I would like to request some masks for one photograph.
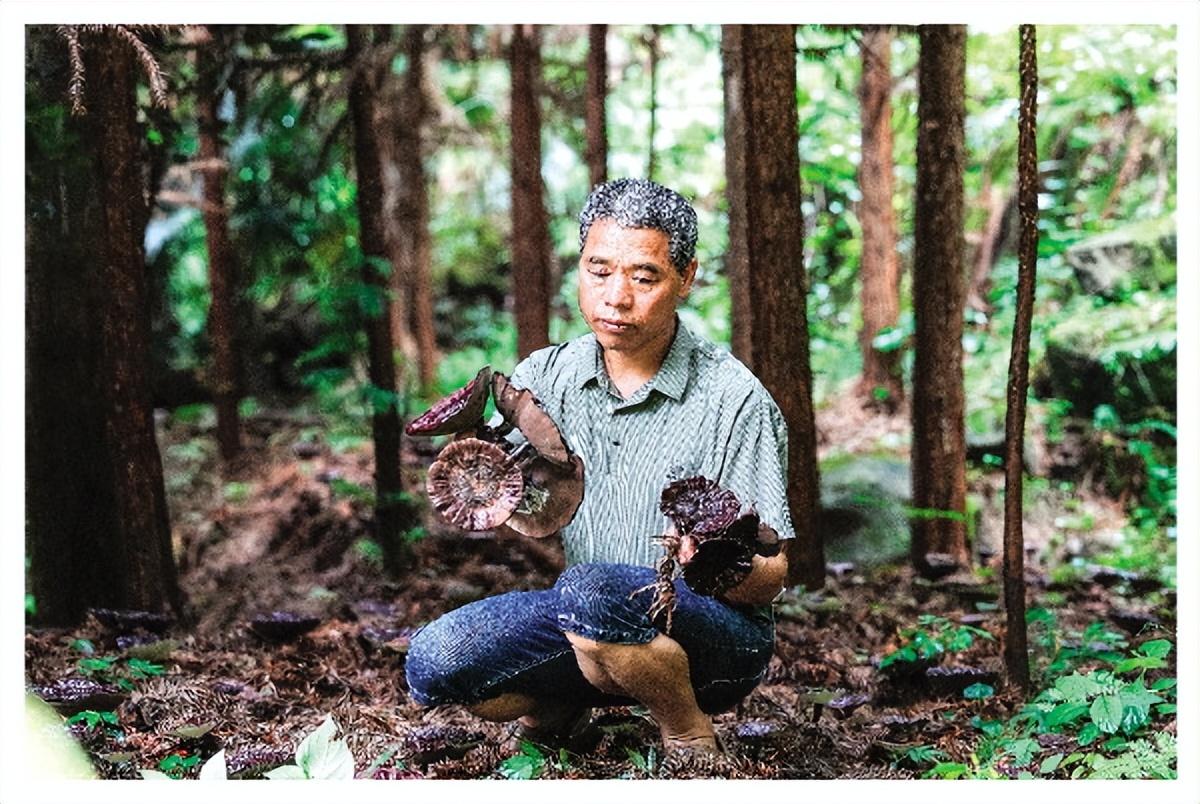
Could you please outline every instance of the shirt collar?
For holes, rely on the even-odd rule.
[[[672,343],[656,375],[626,402],[644,398],[651,391],[655,390],[676,401],[681,400],[686,389],[691,367],[691,354],[697,345],[697,339],[676,316],[676,328]],[[584,357],[580,362],[576,378],[578,388],[594,380],[602,387],[609,387],[610,383],[603,359],[603,349],[592,334],[591,339],[594,347],[591,361]]]

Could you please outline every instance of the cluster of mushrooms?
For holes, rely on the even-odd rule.
[[[666,550],[657,565],[657,580],[651,587],[656,593],[649,610],[652,621],[665,616],[665,632],[670,632],[675,601],[674,575],[677,564],[682,564],[682,575],[689,588],[701,595],[716,595],[739,584],[751,573],[753,555],[772,556],[779,552],[778,535],[769,525],[762,522],[752,506],[743,506],[735,493],[702,476],[695,476],[672,482],[662,490],[659,509],[672,521],[673,529],[659,539]],[[695,551],[683,562],[679,553],[686,536],[695,544]]]
[[[486,366],[466,385],[408,424],[405,431],[412,436],[455,435],[454,439],[442,449],[428,471],[427,490],[432,505],[445,521],[469,531],[485,531],[504,526],[526,536],[541,538],[555,533],[570,522],[583,498],[584,468],[582,459],[568,448],[557,426],[530,390],[515,388],[506,376]],[[504,422],[493,428],[484,422],[483,414],[490,394]],[[527,440],[516,446],[505,437],[516,428]]]

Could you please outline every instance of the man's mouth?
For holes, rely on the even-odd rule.
[[[597,321],[601,328],[606,331],[614,333],[626,332],[632,327],[632,323],[600,318]]]

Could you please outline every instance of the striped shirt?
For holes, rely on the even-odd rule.
[[[533,353],[516,367],[511,380],[515,386],[531,389],[560,429],[569,447],[583,458],[585,469],[585,494],[573,521],[561,531],[567,564],[605,562],[653,566],[663,548],[652,539],[665,532],[668,521],[658,507],[662,488],[673,480],[700,474],[733,491],[743,503],[753,503],[763,521],[775,529],[781,539],[795,536],[786,498],[787,429],[776,403],[749,370],[730,353],[691,333],[676,319],[676,334],[657,375],[626,399],[622,397],[607,375],[601,348],[592,333]]]

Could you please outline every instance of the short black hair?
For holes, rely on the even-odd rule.
[[[598,185],[591,192],[579,217],[580,229],[580,251],[584,248],[590,227],[597,220],[612,219],[625,228],[647,228],[661,231],[669,236],[669,257],[673,266],[682,274],[693,260],[698,236],[698,224],[697,215],[692,205],[677,192],[650,180],[633,178],[620,178]]]

